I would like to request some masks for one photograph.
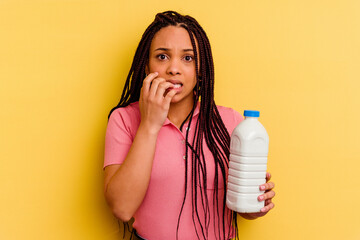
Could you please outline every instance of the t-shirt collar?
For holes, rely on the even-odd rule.
[[[199,114],[200,102],[197,102],[197,105],[195,109],[193,114],[193,118],[197,116]],[[170,124],[171,124],[171,122],[167,117],[163,125],[164,126]]]

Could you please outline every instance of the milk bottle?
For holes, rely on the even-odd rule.
[[[245,118],[234,130],[231,136],[229,166],[226,203],[229,209],[242,213],[251,212],[259,212],[264,206],[264,201],[258,201],[258,196],[264,193],[264,191],[260,191],[259,185],[264,184],[266,180],[267,159],[269,139],[268,135],[264,127],[258,120],[260,114],[259,111],[245,110],[244,113]]]

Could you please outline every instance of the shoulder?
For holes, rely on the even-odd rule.
[[[111,114],[108,123],[108,128],[110,127],[113,129],[123,128],[130,132],[136,131],[140,123],[141,117],[138,102],[134,102],[125,107],[121,107],[114,110]]]
[[[223,121],[230,120],[236,120],[241,121],[243,118],[241,114],[235,110],[229,107],[226,107],[217,105],[217,108],[223,120]]]
[[[133,103],[125,107],[118,108],[114,110],[111,114],[107,124],[105,140],[105,146],[104,167],[114,164],[121,164],[124,160],[130,148],[134,138],[137,130],[140,123],[140,115],[139,108],[137,103]]]
[[[222,119],[222,120],[224,123],[230,134],[233,130],[243,119],[243,116],[237,111],[229,107],[226,107],[217,105],[217,108]]]
[[[128,120],[133,119],[133,120],[140,117],[139,103],[138,102],[134,102],[125,107],[120,107],[114,110],[111,114],[109,120],[117,121],[123,118],[130,119]]]

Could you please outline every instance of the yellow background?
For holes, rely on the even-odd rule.
[[[108,112],[118,101],[136,47],[143,32],[157,12],[171,9],[194,16],[206,30],[212,45],[216,69],[216,104],[229,106],[242,113],[244,109],[257,109],[261,111],[261,121],[270,135],[269,169],[276,184],[275,209],[265,217],[254,221],[240,220],[240,239],[254,240],[259,239],[294,240],[307,239],[360,240],[359,200],[360,178],[360,112],[360,0],[326,1],[317,0],[229,1],[171,1],[58,0],[38,1],[16,0],[0,0],[0,160],[0,240],[31,239],[41,240],[56,239],[121,239],[118,225],[105,204],[102,193],[102,169],[104,137]]]

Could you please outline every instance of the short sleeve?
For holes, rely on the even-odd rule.
[[[221,115],[223,121],[230,135],[231,135],[236,126],[243,120],[243,116],[238,112],[235,110],[231,108],[224,107],[220,107],[218,106],[219,111]]]
[[[240,113],[234,110],[233,111],[234,121],[235,125],[234,128],[242,121],[243,121],[244,118],[243,117]]]
[[[243,116],[240,113],[233,109],[231,109],[232,111],[232,120],[233,118],[232,122],[229,127],[229,131],[230,135],[231,135],[236,126],[243,120]]]
[[[111,114],[108,123],[106,131],[105,142],[104,167],[114,164],[120,164],[124,161],[133,141],[133,138],[131,132],[131,126],[129,125],[132,122],[128,113],[125,108],[118,108]]]

